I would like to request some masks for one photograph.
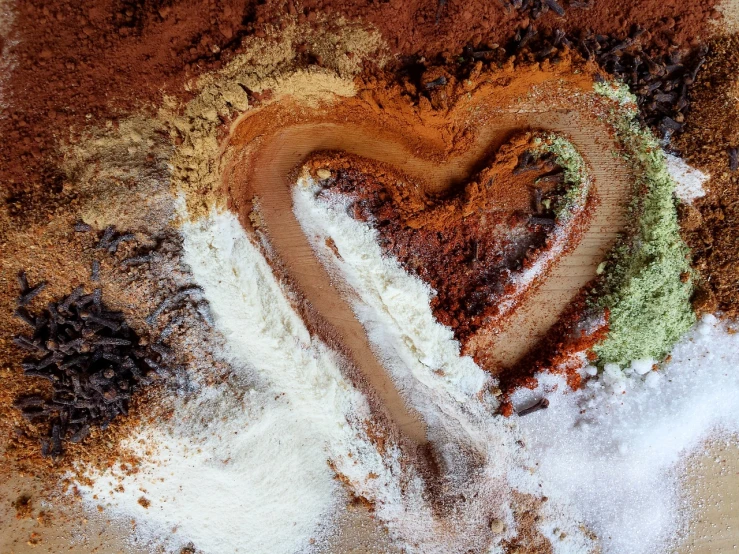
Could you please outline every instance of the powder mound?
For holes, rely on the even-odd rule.
[[[730,318],[739,315],[739,251],[736,247],[736,238],[739,233],[739,141],[739,105],[737,101],[739,86],[736,70],[739,59],[739,35],[718,38],[711,43],[708,57],[693,89],[694,107],[686,122],[686,131],[675,144],[689,164],[710,175],[710,179],[706,184],[706,196],[695,201],[696,210],[685,210],[681,222],[685,238],[692,251],[693,267],[700,272],[702,279],[701,287],[693,299],[695,308],[703,313],[717,308]]]
[[[572,205],[567,197],[576,188],[552,152],[543,149],[540,134],[522,133],[514,136],[498,150],[493,160],[467,183],[439,195],[426,192],[423,185],[382,164],[344,154],[317,154],[307,163],[323,187],[318,196],[328,201],[339,196],[349,199],[349,213],[357,220],[370,223],[378,232],[380,245],[384,252],[398,260],[406,271],[428,284],[435,292],[431,305],[435,318],[442,324],[451,328],[456,338],[463,343],[482,327],[496,328],[511,302],[521,300],[530,281],[523,276],[528,272],[535,272],[557,239],[555,235],[572,234],[562,229]],[[570,239],[578,240],[576,232]]]

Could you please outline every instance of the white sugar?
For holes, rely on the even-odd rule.
[[[533,462],[537,464],[544,487],[543,493],[571,507],[571,517],[580,518],[601,537],[605,554],[668,552],[672,541],[685,523],[686,513],[677,472],[681,461],[716,430],[739,432],[739,335],[728,331],[710,315],[675,347],[669,364],[656,372],[651,369],[654,360],[640,360],[630,364],[634,371],[631,378],[618,376],[619,367],[608,367],[602,377],[580,392],[571,393],[560,377],[540,375],[540,387],[535,391],[519,391],[514,398],[517,405],[524,406],[546,393],[550,401],[550,409],[519,419],[518,423]]]
[[[703,184],[709,179],[708,175],[693,167],[687,164],[683,159],[672,154],[666,154],[667,170],[675,184],[675,193],[678,198],[684,202],[691,203],[696,199],[705,195]]]

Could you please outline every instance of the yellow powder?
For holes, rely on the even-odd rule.
[[[378,33],[344,21],[336,21],[333,30],[327,30],[325,25],[314,26],[292,22],[279,35],[279,41],[252,37],[245,42],[246,53],[239,55],[221,71],[201,77],[193,88],[200,92],[184,108],[168,98],[158,117],[163,123],[169,124],[172,141],[178,144],[170,160],[172,171],[172,185],[177,192],[184,192],[189,213],[196,217],[203,214],[215,203],[223,169],[230,159],[230,152],[223,149],[221,142],[227,123],[235,121],[250,108],[247,91],[266,94],[262,105],[276,102],[288,96],[298,103],[310,107],[331,102],[333,98],[355,96],[356,90],[353,79],[361,69],[362,61],[370,56],[375,57],[387,51]],[[308,43],[312,53],[321,57],[322,67],[301,68],[303,61],[295,47],[296,43]]]

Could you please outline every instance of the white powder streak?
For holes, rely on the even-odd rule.
[[[171,437],[154,429],[133,440],[140,443],[139,453],[159,442],[162,448],[144,458],[144,471],[124,480],[125,492],[113,495],[111,507],[118,515],[142,514],[135,504],[140,495],[137,489],[153,489],[161,516],[149,518],[150,535],[173,524],[183,526],[181,536],[198,538],[197,546],[207,552],[295,552],[314,534],[334,503],[337,490],[328,467],[329,460],[351,483],[357,493],[375,502],[378,515],[391,524],[394,535],[418,544],[419,551],[434,552],[427,542],[436,543],[439,532],[423,496],[422,482],[412,469],[401,468],[398,446],[389,443],[382,457],[365,434],[364,421],[371,418],[367,401],[341,374],[341,358],[320,341],[311,336],[261,252],[230,213],[214,213],[199,222],[183,225],[184,257],[210,305],[216,327],[225,340],[225,358],[244,382],[259,377],[269,385],[268,391],[285,403],[281,412],[272,405],[223,411],[218,404],[219,390],[204,390],[215,406],[209,410],[181,404],[172,419],[181,423]],[[93,495],[109,494],[105,476],[97,476],[92,489],[84,489],[90,503]],[[273,504],[254,505],[240,514],[240,497],[272,499]],[[202,506],[215,514],[211,529],[196,523]],[[231,457],[239,470],[231,472],[218,464]],[[275,470],[274,479],[259,480],[260,473]],[[202,430],[191,430],[191,426],[203,416]],[[214,502],[223,502],[220,511]]]
[[[681,200],[686,203],[692,203],[695,199],[706,195],[702,185],[710,178],[710,176],[695,168],[689,165],[681,158],[672,154],[666,154],[667,170],[670,176],[675,183],[675,195]]]
[[[285,394],[292,403],[298,417],[305,418],[322,437],[327,457],[341,474],[348,478],[357,493],[377,503],[377,514],[390,524],[397,537],[419,543],[419,548],[430,552],[436,533],[433,517],[423,498],[422,482],[418,476],[401,468],[399,449],[390,443],[384,458],[372,445],[364,430],[363,422],[371,418],[366,400],[342,375],[338,355],[311,335],[287,299],[286,292],[276,280],[268,263],[248,237],[232,214],[214,214],[208,219],[184,228],[186,258],[211,305],[217,326],[226,339],[232,363],[247,362]]]
[[[415,380],[429,390],[442,392],[455,401],[464,403],[481,391],[488,380],[487,376],[469,356],[460,357],[460,344],[455,340],[451,329],[438,323],[432,313],[430,303],[435,294],[426,283],[409,275],[396,260],[383,255],[378,242],[378,233],[369,225],[354,219],[345,212],[350,200],[339,196],[317,201],[315,195],[320,189],[309,177],[299,179],[293,195],[295,213],[305,233],[319,255],[326,259],[325,237],[331,237],[342,259],[331,258],[361,301],[353,304],[361,321],[373,318],[376,333],[385,332],[393,344],[393,352],[403,362],[402,366],[393,366],[394,377],[408,388],[415,386]],[[432,408],[426,402],[415,407],[423,413]],[[410,375],[400,373],[409,371]]]
[[[399,539],[410,539],[429,553],[436,538],[434,517],[423,499],[422,480],[411,470],[401,468],[401,453],[395,445],[389,443],[384,458],[374,447],[364,431],[364,421],[371,419],[366,398],[345,379],[340,370],[342,362],[336,353],[310,334],[304,323],[288,301],[286,292],[274,276],[266,260],[245,233],[234,215],[213,213],[210,218],[185,226],[185,257],[211,306],[217,327],[226,339],[227,353],[233,364],[248,363],[286,395],[297,416],[311,422],[312,428],[322,437],[327,457],[351,483],[356,493],[376,502],[377,513],[386,521]]]
[[[137,535],[156,542],[176,527],[178,531],[166,541],[168,549],[176,551],[190,540],[206,553],[242,552],[247,553],[291,553],[306,550],[310,537],[321,538],[321,520],[330,521],[340,495],[332,473],[327,466],[321,435],[284,400],[276,401],[274,392],[252,393],[240,401],[228,387],[207,387],[194,402],[178,405],[173,417],[177,422],[175,429],[147,428],[131,441],[132,452],[145,457],[137,475],[122,476],[118,470],[100,476],[91,489],[82,488],[87,501],[104,505],[109,513],[138,519]],[[142,496],[152,503],[147,510],[137,502]],[[110,493],[119,485],[123,486],[124,492]]]
[[[603,542],[605,554],[642,554],[671,551],[671,544],[689,516],[683,503],[677,470],[681,461],[714,431],[739,432],[739,336],[731,333],[712,316],[707,316],[673,349],[671,362],[661,371],[650,371],[642,376],[635,371],[630,378],[622,379],[624,393],[615,394],[602,378],[594,381],[584,390],[571,394],[562,378],[541,374],[539,390],[518,392],[514,400],[518,405],[526,405],[546,392],[550,402],[550,409],[518,420],[524,441],[538,466],[545,494],[565,505],[595,531]]]

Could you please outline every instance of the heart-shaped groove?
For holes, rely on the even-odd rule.
[[[227,148],[232,152],[221,174],[229,205],[246,229],[266,234],[274,268],[298,291],[297,302],[310,326],[330,345],[344,352],[356,364],[345,371],[367,395],[377,415],[382,414],[403,434],[420,445],[426,442],[426,425],[398,392],[397,387],[375,355],[366,334],[346,299],[331,285],[335,280],[318,260],[292,211],[291,191],[306,160],[317,151],[338,151],[380,162],[404,174],[428,194],[445,194],[481,171],[481,161],[487,160],[518,130],[534,127],[568,136],[590,165],[599,202],[593,206],[590,226],[584,225],[582,240],[572,252],[561,257],[544,282],[512,313],[499,333],[472,334],[466,348],[477,352],[483,367],[511,366],[536,344],[556,322],[576,294],[595,277],[597,267],[616,240],[625,223],[623,207],[630,191],[630,172],[624,160],[612,156],[608,124],[588,112],[588,83],[573,77],[552,79],[534,69],[508,76],[504,87],[497,81],[482,84],[441,113],[410,107],[392,91],[363,91],[360,95],[309,108],[286,99],[246,113],[233,125]],[[521,95],[532,86],[532,78],[551,93],[550,98],[570,98],[558,109],[539,111]]]
[[[429,285],[434,292],[431,307],[438,322],[451,328],[465,353],[468,340],[479,332],[496,333],[523,302],[530,290],[545,279],[548,269],[580,242],[588,217],[588,202],[593,200],[584,161],[570,142],[554,133],[517,133],[504,144],[486,166],[469,181],[442,196],[429,193],[411,179],[387,166],[345,154],[316,154],[307,162],[300,183],[314,192],[316,202],[341,203],[354,219],[369,223],[377,232],[383,251],[400,262],[404,269]],[[333,237],[325,235],[324,240],[336,256],[340,256]]]

